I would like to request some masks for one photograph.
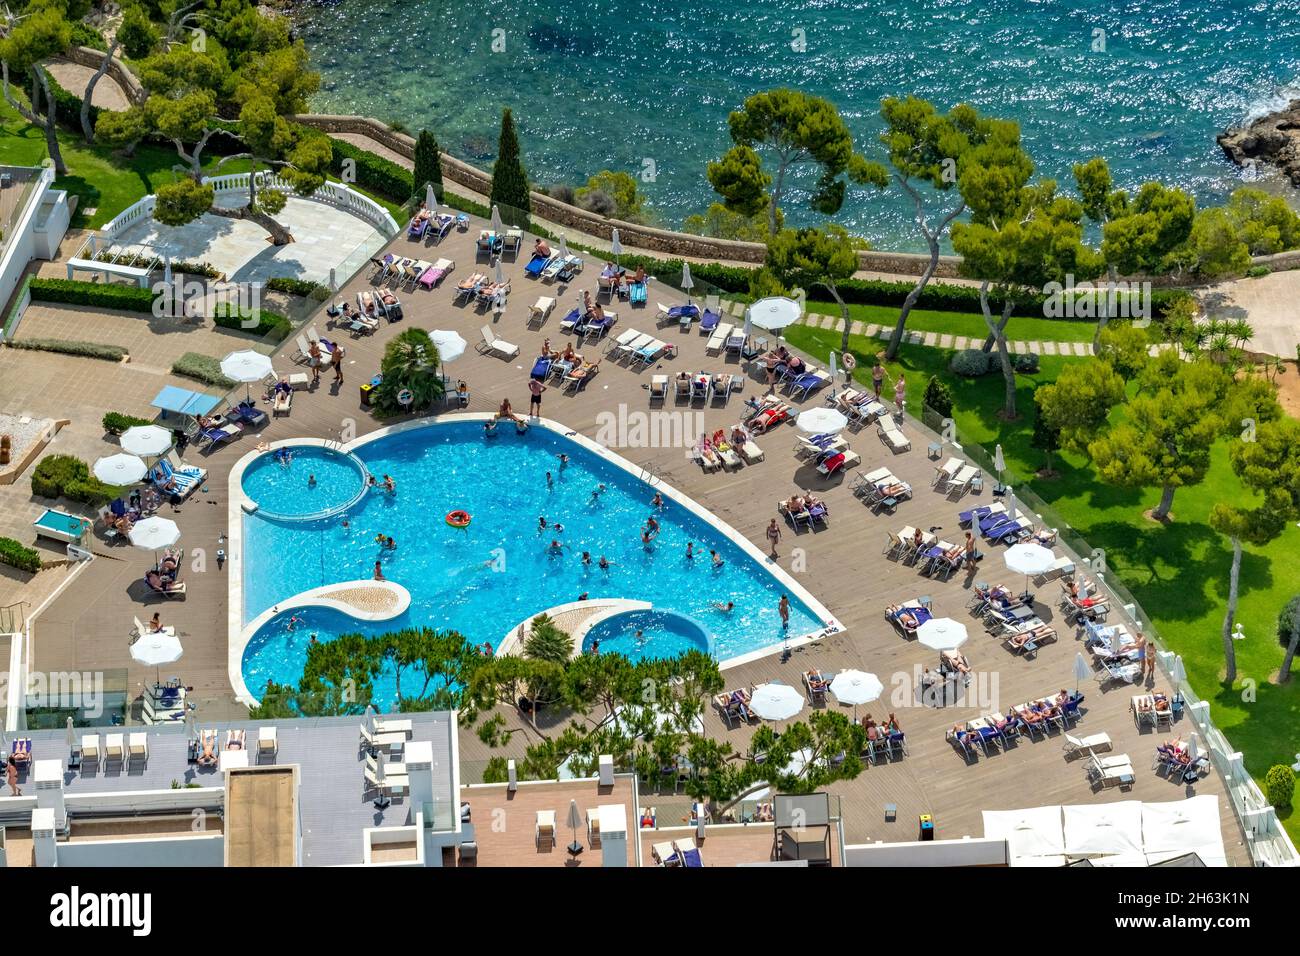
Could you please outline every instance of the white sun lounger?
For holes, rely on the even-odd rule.
[[[706,342],[706,352],[713,353],[721,350],[734,329],[734,325],[727,323],[721,323]]]
[[[959,499],[969,487],[972,480],[980,474],[980,469],[972,465],[966,464],[947,482],[947,496],[951,499]]]
[[[555,826],[555,810],[538,810],[536,814],[535,837],[536,846],[540,850],[544,847],[549,850],[556,845]]]
[[[1062,747],[1067,755],[1078,753],[1090,756],[1099,751],[1110,751],[1113,745],[1107,733],[1102,732],[1081,738],[1077,738],[1068,733],[1064,734],[1066,742]]]
[[[608,357],[617,358],[618,354],[626,350],[639,339],[644,338],[648,340],[650,336],[628,327],[615,338],[609,340],[606,351]]]
[[[556,303],[553,297],[540,296],[530,310],[529,324],[535,322],[539,324],[544,323],[546,319],[554,308]]]
[[[519,347],[495,336],[490,326],[486,325],[481,328],[482,342],[479,351],[498,355],[505,359],[514,359],[519,353]]]
[[[881,438],[895,453],[910,450],[910,440],[897,428],[892,420],[887,418],[878,419],[878,433]]]

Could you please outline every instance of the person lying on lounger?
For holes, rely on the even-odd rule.
[[[914,530],[911,542],[914,548],[919,549],[924,544],[925,538],[925,533],[919,527]]]
[[[887,609],[887,613],[893,617],[901,626],[908,630],[914,630],[918,627],[920,622],[915,612],[918,608],[904,608],[897,605],[890,605]]]
[[[534,254],[549,258],[552,254],[550,246],[544,239],[539,238],[535,241],[534,250]]]
[[[245,749],[245,731],[241,729],[233,729],[228,731],[226,749],[232,751]]]
[[[1036,640],[1050,636],[1052,632],[1051,628],[1045,624],[1040,624],[1027,630],[1012,635],[1008,638],[1008,642],[1014,649],[1022,649],[1028,644]]]
[[[806,511],[807,507],[803,498],[798,495],[794,495],[784,503],[787,511],[792,514],[801,514]]]
[[[821,693],[826,691],[829,687],[830,682],[823,677],[819,671],[814,670],[808,673],[808,684],[811,691],[815,693]]]
[[[217,735],[215,731],[204,731],[201,740],[201,752],[197,759],[197,763],[202,766],[209,766],[216,765],[219,761],[217,751]]]
[[[972,669],[968,661],[960,651],[954,650],[943,650],[941,654],[943,662],[953,669],[963,674],[970,673]]]

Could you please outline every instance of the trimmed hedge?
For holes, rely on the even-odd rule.
[[[221,373],[219,359],[193,352],[187,352],[173,364],[171,371],[175,374],[197,380],[206,384],[228,390],[233,388],[238,384]]]
[[[32,300],[97,307],[152,314],[154,307],[154,293],[150,290],[132,286],[95,283],[76,280],[33,277],[29,287]]]
[[[10,311],[6,318],[3,328],[3,338],[7,341],[13,333],[14,326],[18,323],[20,309],[24,295],[29,289],[35,277],[29,274],[18,288]]]
[[[62,497],[96,507],[100,507],[120,496],[120,489],[102,482],[92,476],[86,463],[71,455],[48,455],[37,464],[31,480],[33,496],[47,498]]]
[[[125,347],[75,340],[47,339],[34,338],[14,341],[10,343],[11,347],[22,349],[44,351],[116,362],[120,362],[129,355]]]
[[[1279,764],[1270,768],[1265,777],[1265,792],[1266,798],[1273,807],[1280,810],[1293,806],[1296,776],[1289,766]]]
[[[152,425],[153,421],[117,412],[109,411],[103,416],[102,425],[104,431],[115,436],[120,435],[131,427]]]
[[[40,571],[42,562],[38,552],[13,539],[0,536],[0,564],[5,564],[21,570],[34,573]]]
[[[353,161],[355,176],[351,182],[344,180],[348,185],[354,185],[397,204],[405,204],[411,199],[413,188],[413,178],[412,173],[396,163],[347,142],[329,136],[333,150],[330,166],[330,173],[343,179],[345,160]]]
[[[324,301],[330,297],[330,290],[321,283],[290,277],[273,277],[266,281],[265,286],[268,290],[294,295],[319,301]]]
[[[282,341],[292,332],[292,324],[286,317],[263,309],[254,314],[246,310],[237,310],[228,304],[220,304],[213,310],[213,318],[217,327],[250,333],[277,343]]]

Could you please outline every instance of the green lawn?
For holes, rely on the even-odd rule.
[[[79,196],[77,212],[72,223],[73,228],[99,228],[137,201],[156,190],[157,186],[173,181],[172,167],[181,162],[176,152],[158,145],[141,144],[130,159],[115,155],[106,147],[88,147],[79,135],[60,129],[58,136],[68,174],[55,180],[54,187]],[[23,166],[38,166],[47,156],[44,132],[29,124],[7,104],[0,100],[0,163]],[[235,160],[222,166],[221,174],[247,172],[251,165],[245,160]],[[400,225],[404,221],[401,207],[378,197],[366,194],[389,210]],[[212,155],[203,166],[209,173],[221,157]]]
[[[1007,326],[1008,339],[1012,341],[1029,341],[1092,342],[1096,326],[1094,321],[1037,318],[1014,316]],[[987,327],[982,316],[976,313],[923,310],[915,310],[909,315],[907,327],[911,331],[946,333],[970,338],[975,337],[982,339],[987,335]],[[900,313],[898,307],[852,304],[848,306],[851,319],[893,328]],[[839,306],[832,302],[808,301],[808,311],[839,317]]]
[[[1300,592],[1300,532],[1293,527],[1269,547],[1244,549],[1238,615],[1247,637],[1236,645],[1239,677],[1235,687],[1223,685],[1221,633],[1231,556],[1229,542],[1208,526],[1208,513],[1216,502],[1242,497],[1240,487],[1228,464],[1226,442],[1214,449],[1212,466],[1203,484],[1178,490],[1172,507],[1176,520],[1164,527],[1143,519],[1143,512],[1157,505],[1158,490],[1127,490],[1100,483],[1086,462],[1071,455],[1055,462],[1061,476],[1048,480],[1029,478],[1030,487],[1091,545],[1105,549],[1109,566],[1141,604],[1167,646],[1182,654],[1193,688],[1211,703],[1214,722],[1245,755],[1247,768],[1260,784],[1270,765],[1293,763],[1300,748],[1300,676],[1283,686],[1271,683],[1284,655],[1275,635],[1277,614],[1286,601]],[[977,380],[960,379],[947,371],[948,350],[907,345],[897,362],[887,366],[892,376],[905,372],[909,409],[919,409],[928,376],[939,373],[952,387],[959,438],[991,449],[1000,441],[1010,474],[1030,476],[1042,465],[1042,454],[1029,447],[1034,388],[1055,378],[1065,363],[1092,359],[1044,356],[1037,376],[1018,376],[1018,402],[1023,418],[1010,424],[996,418],[1003,401],[1003,380],[998,372]],[[788,341],[815,356],[827,355],[840,344],[838,332],[797,326],[787,330]],[[849,342],[860,359],[855,377],[869,383],[871,360],[879,345],[860,336]],[[1300,839],[1300,814],[1279,813],[1294,841]]]

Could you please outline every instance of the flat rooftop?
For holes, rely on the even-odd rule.
[[[293,767],[270,766],[231,770],[227,774],[225,813],[225,862],[227,866],[260,867],[286,867],[295,865],[297,805],[296,774]]]
[[[279,721],[195,722],[197,730],[217,729],[222,748],[229,729],[243,729],[254,761],[260,727],[276,726],[279,754],[253,765],[267,771],[298,766],[298,796],[302,843],[301,866],[331,866],[363,863],[362,830],[368,827],[399,826],[414,822],[410,800],[398,793],[384,809],[374,807],[375,794],[365,790],[363,754],[359,747],[361,718],[352,716]],[[97,729],[102,741],[106,733],[146,732],[149,759],[126,766],[97,764],[78,770],[67,769],[69,753],[65,731],[31,731],[19,735],[32,738],[34,760],[63,759],[65,795],[135,791],[169,791],[175,786],[226,787],[226,774],[215,768],[203,768],[188,762],[187,731],[180,725]],[[283,844],[285,775],[231,771],[230,792],[225,795],[225,832],[236,848],[227,847],[232,865],[285,865]],[[436,767],[451,768],[455,720],[449,711],[402,715],[413,723],[412,741],[431,741]],[[440,804],[450,808],[455,786],[450,768],[434,779],[434,798]],[[19,774],[26,797],[0,797],[0,817],[17,808],[19,801],[31,802],[30,769]],[[9,838],[28,834],[23,826],[10,826]],[[277,842],[274,848],[251,846],[271,837]],[[86,730],[76,730],[78,743]]]

